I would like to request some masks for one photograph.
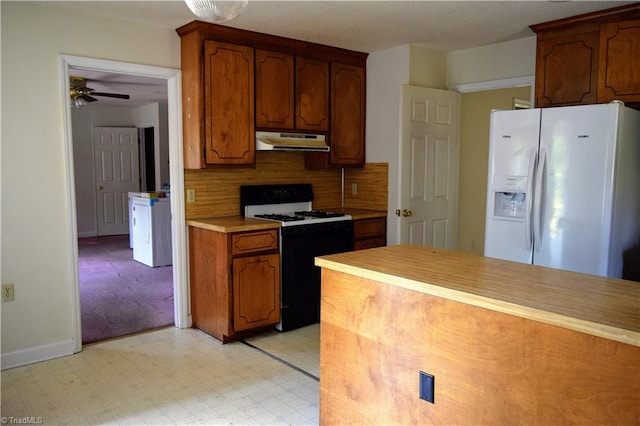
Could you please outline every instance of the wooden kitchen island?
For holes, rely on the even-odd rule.
[[[398,245],[316,258],[316,264],[322,268],[320,383],[320,423],[324,425],[341,424],[414,424],[481,425],[533,424],[544,425],[571,424],[640,424],[640,283],[569,272],[454,252],[416,246]],[[434,376],[434,403],[419,398],[420,371]]]

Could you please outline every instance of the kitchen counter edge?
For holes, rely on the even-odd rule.
[[[245,216],[226,216],[224,217],[214,217],[194,219],[190,219],[186,220],[186,225],[194,227],[222,233],[227,233],[251,231],[272,229],[276,229],[280,227],[280,223],[276,222],[244,217]]]
[[[568,329],[640,347],[640,322],[637,308],[640,304],[640,283],[511,262],[470,254],[409,245],[396,245],[360,251],[317,257],[314,263],[320,267],[439,297]]]

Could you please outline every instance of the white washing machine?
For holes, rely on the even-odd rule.
[[[127,218],[129,226],[129,236],[130,248],[133,249],[133,197],[141,197],[145,194],[141,192],[128,192],[128,218]]]
[[[132,207],[131,216],[133,243],[133,259],[150,267],[164,266],[172,265],[171,219],[170,198],[151,198],[134,196],[132,199]]]

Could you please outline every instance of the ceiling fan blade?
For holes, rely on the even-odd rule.
[[[82,94],[79,96],[87,102],[94,102],[98,100],[98,99],[95,98],[86,94]]]
[[[99,96],[115,98],[122,99],[130,99],[130,95],[122,94],[107,93],[101,92],[91,92],[91,95],[95,96]]]

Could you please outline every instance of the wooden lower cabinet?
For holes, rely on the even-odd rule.
[[[354,250],[359,250],[377,247],[386,246],[386,218],[375,218],[371,219],[366,219],[354,220]]]
[[[199,329],[225,343],[261,329],[275,325],[280,321],[280,273],[278,229],[230,233],[218,232],[191,226],[189,232],[191,310],[193,327]]]
[[[280,302],[279,273],[279,254],[274,254],[263,255],[237,258],[233,260],[233,292],[234,332],[248,330],[274,324],[279,322]]]

